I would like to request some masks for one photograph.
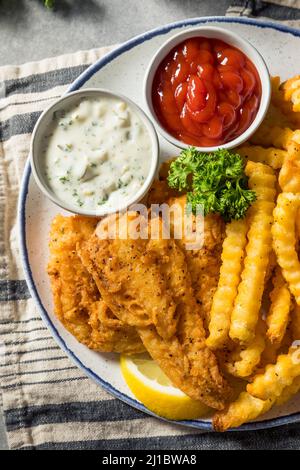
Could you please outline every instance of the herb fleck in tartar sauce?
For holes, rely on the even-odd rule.
[[[142,186],[150,170],[152,149],[151,140],[148,130],[136,112],[125,102],[113,97],[103,97],[99,99],[84,99],[75,107],[62,110],[54,113],[52,122],[44,141],[43,149],[45,166],[44,170],[49,186],[58,198],[71,205],[80,208],[95,211],[104,204],[107,209],[117,208],[126,203]]]

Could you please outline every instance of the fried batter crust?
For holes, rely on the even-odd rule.
[[[206,347],[204,329],[199,306],[195,299],[184,254],[174,240],[116,239],[99,239],[96,234],[81,245],[80,254],[82,261],[92,275],[104,300],[119,319],[135,326],[146,348],[172,382],[189,396],[217,409],[223,409],[229,393],[229,388],[219,371],[217,361],[213,353]],[[172,306],[171,313],[165,306]]]
[[[221,217],[217,214],[209,214],[204,219],[203,247],[195,250],[187,249],[188,244],[184,236],[177,240],[180,247],[184,250],[189,271],[191,275],[192,284],[197,301],[201,307],[202,314],[205,328],[208,330],[213,297],[218,284],[219,274],[221,263],[222,246],[225,232],[225,224]],[[178,204],[181,208],[182,220],[182,225],[184,222],[184,215],[186,212],[186,195],[168,199],[168,205]]]
[[[81,216],[67,217],[58,214],[52,222],[49,245],[50,251],[50,258],[47,270],[50,279],[54,302],[54,312],[68,330],[82,343],[93,349],[104,352],[113,352],[136,353],[144,351],[143,345],[135,329],[123,323],[113,315],[101,298],[99,291],[92,277],[83,265],[77,253],[76,249],[92,235],[98,222],[97,218],[86,218]]]

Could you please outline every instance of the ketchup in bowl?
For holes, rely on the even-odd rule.
[[[254,120],[258,111],[261,97],[261,82],[255,66],[240,50],[220,40],[201,37],[194,37],[181,43],[174,48],[170,52],[160,64],[154,76],[152,91],[152,98],[154,110],[162,126],[174,137],[187,144],[200,147],[211,147],[221,145],[231,141],[242,134]]]

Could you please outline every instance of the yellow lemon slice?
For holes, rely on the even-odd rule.
[[[172,420],[196,419],[209,413],[211,409],[202,403],[192,399],[186,395],[180,390],[174,387],[170,381],[157,364],[146,354],[138,354],[130,356],[121,355],[120,363],[123,376],[128,386],[137,399],[143,403],[149,410],[162,417]]]

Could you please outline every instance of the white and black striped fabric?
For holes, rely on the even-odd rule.
[[[282,22],[284,24],[294,27],[300,27],[300,1],[298,0],[232,0],[226,14],[228,16],[245,16],[249,17],[273,20]]]
[[[24,165],[27,159],[31,132],[41,111],[64,92],[69,84],[90,64],[107,52],[109,47],[18,66],[0,67],[0,380],[1,388],[0,403],[3,407],[9,445],[11,449],[181,449],[260,449],[299,448],[300,438],[300,425],[287,425],[284,430],[278,429],[243,433],[239,432],[218,435],[214,433],[203,433],[157,420],[135,410],[110,396],[83,374],[66,356],[56,344],[41,320],[34,303],[29,294],[20,263],[18,239],[17,214],[17,201]],[[265,15],[295,23],[300,19],[300,1],[281,1],[272,2],[234,1],[228,12],[233,15]]]

